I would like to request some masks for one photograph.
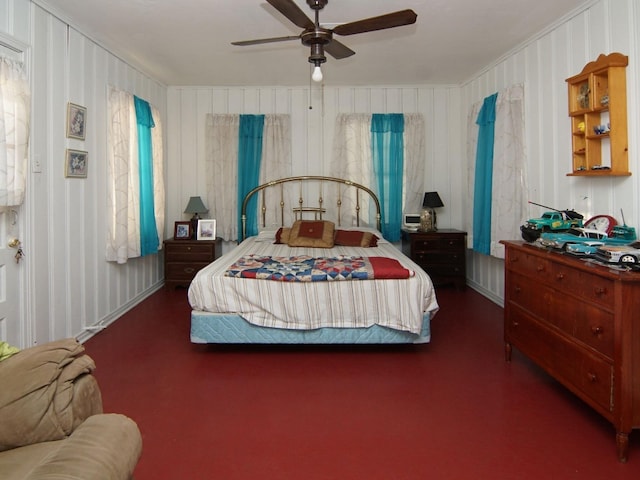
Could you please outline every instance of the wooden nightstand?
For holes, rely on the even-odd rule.
[[[179,286],[188,287],[197,272],[220,256],[221,252],[221,246],[222,240],[219,238],[215,240],[178,240],[168,239],[164,241],[164,262],[165,284],[167,288]]]
[[[402,231],[402,252],[409,257],[428,273],[435,285],[441,285],[451,283],[455,284],[457,288],[462,289],[466,288],[466,232],[450,229],[442,229],[435,232],[422,232]]]

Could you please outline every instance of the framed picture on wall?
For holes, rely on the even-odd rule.
[[[88,160],[88,152],[78,150],[68,149],[66,150],[65,165],[65,176],[71,178],[87,178]]]
[[[67,118],[67,137],[81,140],[85,140],[87,108],[70,102],[68,103]]]
[[[216,219],[201,219],[198,221],[197,232],[197,240],[215,240],[216,236]]]
[[[174,240],[187,240],[191,239],[192,235],[192,227],[190,221],[176,221],[174,227]]]

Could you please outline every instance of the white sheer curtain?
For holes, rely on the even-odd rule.
[[[336,124],[333,148],[333,157],[330,166],[330,175],[351,180],[364,185],[376,191],[376,184],[373,173],[371,137],[371,114],[339,114],[336,119]],[[411,212],[421,205],[424,192],[425,158],[425,126],[423,114],[404,114],[404,148],[403,203]],[[375,219],[370,211],[368,199],[360,198],[361,220],[371,226],[375,226]],[[355,193],[352,188],[343,200],[343,212],[355,212]],[[355,214],[351,220],[355,222]]]
[[[132,94],[109,86],[108,95],[109,135],[107,145],[107,235],[106,256],[107,260],[125,264],[129,258],[139,257],[141,253],[140,242],[140,193],[137,127],[134,99]],[[165,216],[162,129],[160,113],[153,105],[152,110],[155,126],[152,131],[154,190],[154,209],[159,239],[163,238]]]
[[[422,205],[425,188],[426,155],[425,134],[425,124],[423,114],[405,114],[404,131],[405,150],[404,167],[404,185],[403,192],[404,198],[403,204],[405,212],[410,213],[416,212]]]
[[[491,256],[504,259],[504,247],[498,241],[505,239],[516,239],[521,237],[520,228],[525,219],[528,189],[526,174],[525,134],[524,115],[524,85],[518,84],[498,92],[496,103],[496,114],[494,144],[491,231]],[[478,126],[475,122],[483,102],[479,102],[473,106],[468,118],[468,138],[467,151],[469,163],[468,178],[469,200],[473,200],[476,151],[478,136]],[[467,219],[467,230],[469,234],[469,245],[473,245],[473,221],[472,208]]]
[[[29,150],[30,112],[30,89],[21,61],[0,56],[0,207],[21,205],[24,201],[26,182],[26,174]]]
[[[163,134],[160,111],[154,106],[150,104],[155,125],[151,130],[152,137],[153,163],[154,199],[154,209],[156,225],[159,241],[159,249],[162,249],[163,243],[165,223],[165,200],[164,167]]]
[[[207,190],[206,194],[209,216],[216,219],[217,235],[227,241],[237,240],[239,229],[237,214],[238,210],[237,189],[238,169],[238,151],[240,114],[207,114],[205,122],[205,155],[207,180],[206,184]],[[264,120],[263,143],[260,179],[261,183],[271,180],[291,175],[291,125],[290,114],[266,114]]]
[[[371,114],[337,114],[335,129],[332,160],[330,166],[330,175],[359,183],[375,191],[375,180],[373,174],[371,139]],[[356,192],[353,188],[347,190],[342,199],[343,225],[348,226],[356,224]],[[367,195],[366,198],[359,198],[361,224],[376,227],[375,218],[370,210],[371,206]]]

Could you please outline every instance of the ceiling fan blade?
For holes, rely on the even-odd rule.
[[[283,37],[277,37],[261,39],[250,40],[244,41],[239,41],[231,42],[232,45],[241,46],[254,45],[267,43],[271,43],[283,41],[294,40],[300,40],[300,36],[287,36]]]
[[[332,31],[339,35],[349,35],[390,28],[412,24],[417,20],[417,15],[413,10],[408,9],[400,11],[348,23],[336,26]]]
[[[324,50],[336,59],[340,59],[345,58],[351,56],[355,54],[355,52],[337,40],[334,39],[324,46]]]
[[[314,22],[310,19],[307,16],[292,0],[266,0],[270,4],[297,26],[304,29],[314,28]]]

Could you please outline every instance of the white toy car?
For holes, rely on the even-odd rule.
[[[598,248],[594,256],[598,260],[609,263],[615,263],[628,265],[632,265],[640,263],[640,241],[635,241],[627,245],[616,246],[604,245]]]

